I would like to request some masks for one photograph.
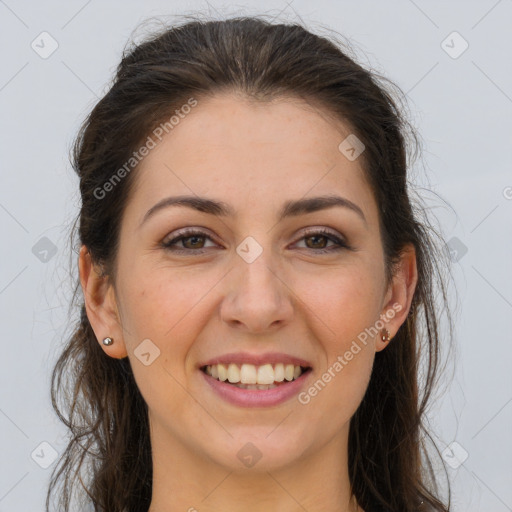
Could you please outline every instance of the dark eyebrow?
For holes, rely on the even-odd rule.
[[[278,216],[278,222],[287,217],[293,217],[334,207],[342,207],[350,209],[359,215],[366,225],[367,221],[361,208],[350,200],[335,195],[322,196],[289,201],[285,202]],[[147,211],[142,220],[139,227],[158,211],[171,206],[180,206],[190,208],[200,212],[222,217],[231,216],[235,216],[235,210],[229,205],[224,202],[196,196],[176,196],[162,199]]]

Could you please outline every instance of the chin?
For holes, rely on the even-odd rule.
[[[252,472],[263,472],[280,470],[292,467],[303,454],[305,445],[304,438],[291,436],[287,430],[278,433],[279,427],[273,426],[274,432],[267,427],[263,428],[239,428],[236,433],[231,431],[234,437],[224,436],[223,440],[211,440],[212,444],[205,450],[217,464],[226,468],[226,470],[246,475],[248,470]]]

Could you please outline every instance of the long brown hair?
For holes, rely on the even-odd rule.
[[[407,171],[420,149],[419,137],[407,119],[405,96],[393,82],[355,62],[350,45],[336,37],[315,35],[299,23],[273,23],[260,16],[230,18],[219,21],[192,19],[156,32],[124,52],[111,87],[85,119],[73,146],[72,164],[80,179],[81,210],[73,226],[73,235],[78,222],[79,245],[86,245],[93,261],[104,269],[105,276],[115,284],[119,231],[123,212],[129,199],[136,166],[109,188],[106,201],[98,197],[106,184],[154,129],[191,97],[198,99],[222,91],[232,91],[261,102],[283,95],[299,97],[323,107],[323,112],[342,120],[365,145],[361,163],[378,205],[387,275],[390,279],[404,245],[411,243],[416,249],[418,280],[409,315],[385,350],[376,354],[372,376],[365,395],[349,426],[349,471],[353,494],[366,512],[383,509],[395,512],[411,512],[421,510],[449,511],[449,505],[443,504],[425,439],[432,439],[424,424],[428,401],[438,380],[441,349],[440,315],[447,313],[449,331],[445,341],[451,341],[452,325],[447,298],[445,254],[442,239],[417,204],[413,205]],[[54,469],[46,500],[46,511],[59,481],[64,482],[58,495],[60,511],[69,511],[75,491],[82,504],[103,512],[144,512],[150,505],[152,489],[152,462],[147,407],[136,385],[128,358],[116,359],[105,356],[86,315],[77,280],[72,299],[81,313],[73,332],[53,370],[51,388],[52,406],[71,434],[67,449]],[[65,416],[58,405],[59,396],[64,400]]]

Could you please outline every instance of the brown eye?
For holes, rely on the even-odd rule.
[[[328,239],[325,235],[321,235],[315,234],[316,235],[311,235],[303,238],[306,240],[312,240],[312,244],[311,245],[305,244],[309,247],[307,248],[318,249],[324,249],[329,240]]]
[[[169,251],[176,253],[202,254],[207,249],[214,246],[206,246],[205,243],[209,241],[215,244],[210,236],[205,232],[193,230],[187,230],[175,237],[161,243],[162,247]],[[351,250],[351,247],[343,240],[333,233],[327,230],[317,230],[306,234],[300,241],[304,240],[307,249],[317,253],[331,253],[345,249]],[[333,244],[329,247],[329,242]]]
[[[323,229],[318,230],[307,233],[305,235],[301,240],[305,240],[306,249],[312,250],[313,252],[326,253],[330,253],[346,249],[350,250],[351,248],[346,242],[330,231]],[[334,245],[327,247],[328,242],[333,242]]]
[[[191,236],[185,237],[181,237],[180,241],[183,243],[184,247],[193,249],[202,248],[204,244],[204,238],[206,237],[195,235]],[[188,241],[190,241],[188,246],[187,240]]]
[[[211,237],[201,231],[189,230],[181,233],[179,236],[170,239],[161,243],[162,247],[172,252],[191,252],[189,253],[199,252],[203,249],[208,249],[205,245],[206,241],[212,241]]]

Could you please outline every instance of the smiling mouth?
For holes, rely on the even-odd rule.
[[[307,372],[311,371],[311,367],[307,367],[290,364],[276,363],[278,364],[266,364],[258,366],[250,364],[240,364],[230,363],[228,364],[217,364],[204,366],[199,369],[205,373],[218,381],[227,383],[242,389],[254,389],[265,390],[274,388],[295,381]]]

